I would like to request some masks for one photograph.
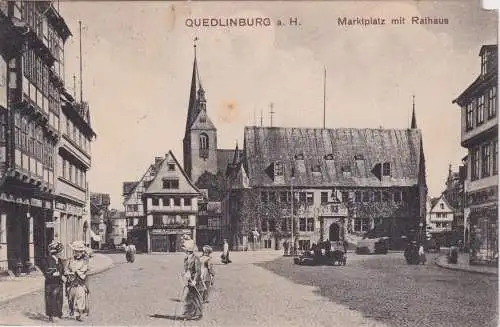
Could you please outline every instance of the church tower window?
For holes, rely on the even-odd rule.
[[[199,149],[200,153],[200,158],[208,158],[209,150],[209,139],[207,134],[203,133],[200,136],[200,145]]]

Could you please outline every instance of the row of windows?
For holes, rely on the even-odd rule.
[[[63,62],[63,40],[48,22],[47,17],[44,16],[41,8],[37,8],[36,2],[21,1],[21,8],[15,8],[18,10],[20,9],[21,17],[34,31],[38,37],[50,50],[56,59]]]
[[[284,167],[283,163],[278,161],[274,163],[274,177],[280,177],[284,175]],[[391,176],[391,165],[388,161],[381,164],[381,170],[380,172],[382,176]],[[311,167],[311,172],[316,173],[321,172],[321,168],[320,164],[316,164]],[[342,166],[342,172],[347,173],[351,172],[351,166]],[[303,154],[295,156],[295,160],[304,160]],[[354,160],[364,160],[363,155],[356,155]],[[333,160],[333,154],[328,154],[330,155],[325,156],[325,160]],[[294,174],[292,171],[292,175]]]
[[[436,218],[447,218],[448,214],[447,213],[443,213],[439,212],[437,213],[436,214]]]
[[[483,124],[485,119],[485,112],[487,116],[487,120],[496,117],[497,111],[497,86],[492,86],[485,94],[481,95],[477,98],[468,103],[466,107],[466,131],[473,129],[475,126],[479,126]]]
[[[395,191],[354,191],[354,202],[360,203],[363,202],[391,202],[399,203],[407,200],[402,197],[406,197],[406,193],[397,190]],[[261,191],[261,203],[274,203],[278,200],[279,203],[290,203],[291,199],[291,192],[287,191],[282,191],[278,193],[273,191]],[[314,205],[314,192],[295,192],[295,198],[298,199],[299,204],[305,204],[308,206]],[[347,203],[352,193],[348,191],[342,191],[341,193],[342,199],[335,199]],[[321,204],[325,204],[329,202],[329,192],[321,192]]]
[[[186,215],[178,215],[174,216],[170,215],[153,215],[153,224],[154,226],[167,225],[188,225],[189,223],[189,217]]]
[[[451,227],[451,223],[447,222],[437,222],[435,224],[437,229],[438,228],[446,228]]]
[[[42,164],[48,167],[53,168],[54,165],[53,160],[55,145],[51,143],[49,139],[45,136],[42,127],[36,124],[34,120],[28,120],[27,116],[22,116],[19,111],[14,113],[14,140],[16,147],[20,149],[27,154],[42,162]]]
[[[181,204],[181,198],[179,197],[162,197],[163,202],[163,206],[170,206],[171,204],[170,198],[171,199],[173,199],[173,205],[176,206],[180,206]],[[158,197],[152,197],[152,205],[154,206],[158,206],[160,198]],[[191,198],[189,197],[185,197],[184,200],[184,206],[190,206],[191,204]]]
[[[85,188],[86,188],[86,171],[78,167],[67,160],[61,158],[62,162],[62,177],[80,187]]]
[[[61,122],[62,132],[68,136],[71,140],[87,153],[90,153],[90,145],[91,143],[89,138],[83,133],[80,128],[64,115],[61,115]]]
[[[489,142],[471,149],[471,180],[475,180],[487,177],[498,174],[498,140],[494,140],[496,141]]]
[[[179,180],[177,179],[165,179],[161,182],[163,182],[163,189],[178,189],[179,187]]]

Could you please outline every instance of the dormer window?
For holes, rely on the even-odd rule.
[[[283,176],[284,172],[283,166],[282,162],[275,162],[274,165],[274,176],[277,177]]]
[[[382,175],[385,176],[391,176],[391,166],[389,162],[384,162],[386,163],[383,163],[382,171]]]

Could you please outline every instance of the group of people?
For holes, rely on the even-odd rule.
[[[423,243],[419,243],[416,241],[411,241],[406,248],[404,254],[406,260],[408,264],[425,264],[426,262],[426,257]]]
[[[210,291],[213,285],[215,274],[211,258],[212,248],[207,245],[203,246],[202,251],[202,256],[198,257],[195,253],[196,248],[195,243],[189,236],[185,235],[182,247],[186,254],[184,261],[184,269],[183,280],[184,284],[182,300],[184,306],[181,318],[185,320],[198,320],[202,318],[203,314],[203,304],[208,302]]]
[[[124,245],[125,254],[127,263],[132,263],[135,261],[136,249],[135,245],[129,241],[124,241],[123,245]]]
[[[48,248],[49,254],[46,258],[43,268],[45,279],[45,306],[46,314],[51,322],[56,318],[62,318],[63,314],[62,309],[64,296],[63,294],[65,290],[69,307],[69,316],[75,316],[76,320],[81,321],[84,314],[89,315],[89,290],[87,282],[87,276],[89,268],[89,256],[85,244],[81,241],[76,241],[69,245],[73,252],[73,256],[65,263],[61,257],[64,247],[59,241],[54,241],[49,244]]]

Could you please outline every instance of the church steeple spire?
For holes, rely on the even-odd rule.
[[[202,86],[201,85],[199,79],[198,69],[197,64],[197,48],[196,41],[198,41],[198,37],[195,37],[193,46],[194,52],[194,57],[191,82],[189,102],[188,109],[188,113],[186,123],[186,133],[187,133],[191,125],[194,121],[198,114],[197,97],[197,93],[198,85]]]
[[[417,125],[415,109],[415,95],[413,95],[412,113],[411,128],[412,129],[417,129]]]
[[[233,157],[233,165],[235,165],[239,163],[240,159],[240,153],[238,145],[238,142],[236,142],[236,145]]]

